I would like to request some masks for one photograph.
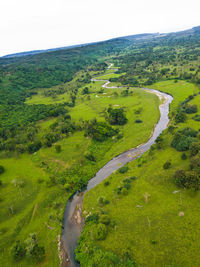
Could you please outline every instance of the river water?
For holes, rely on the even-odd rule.
[[[127,163],[134,160],[150,149],[151,146],[155,141],[160,134],[167,128],[169,121],[169,106],[173,99],[172,96],[154,89],[143,88],[140,90],[144,90],[150,93],[156,94],[162,101],[159,107],[160,113],[160,118],[157,124],[154,129],[153,134],[147,142],[129,150],[123,153],[109,161],[105,166],[101,168],[91,180],[89,180],[86,190],[80,194],[78,191],[67,203],[64,214],[63,226],[62,239],[62,244],[65,257],[64,261],[62,266],[75,267],[80,266],[76,261],[74,251],[77,245],[77,243],[83,227],[83,223],[80,221],[81,217],[81,209],[83,200],[85,193],[93,188],[100,183],[109,176],[115,171],[120,168]],[[105,82],[102,86],[103,88],[121,88],[116,86],[108,87],[109,81],[107,80],[101,80],[96,77],[90,81],[101,81]],[[107,68],[111,68],[113,64],[109,64],[111,65]]]

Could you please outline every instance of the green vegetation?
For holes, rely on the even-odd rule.
[[[69,105],[65,103],[65,99],[57,104],[52,97],[52,103],[46,102],[49,97],[49,93],[38,98],[38,103],[31,102],[35,97],[27,98],[23,104],[27,111],[23,120],[21,120],[19,114],[13,112],[17,119],[11,120],[12,128],[6,123],[2,133],[0,162],[4,171],[1,175],[1,200],[0,205],[2,213],[0,225],[1,237],[1,261],[3,265],[11,266],[16,263],[20,266],[34,265],[38,262],[52,266],[59,266],[59,258],[55,251],[59,250],[58,246],[62,227],[62,217],[67,199],[77,190],[85,186],[88,180],[108,161],[119,153],[146,141],[149,137],[153,128],[159,117],[158,105],[159,101],[156,96],[139,89],[134,89],[134,93],[129,95],[125,98],[119,94],[115,94],[117,89],[105,89],[99,94],[102,82],[86,83],[80,82],[81,86],[79,91],[73,91],[76,97],[75,105]],[[115,119],[119,117],[126,120],[126,124],[120,123],[112,126],[108,124],[108,110],[120,110]],[[106,221],[106,216],[101,222],[100,227],[94,231],[94,237],[98,240],[106,237],[107,231],[104,226]],[[90,100],[83,98],[82,88],[89,87],[89,92]],[[140,117],[144,121],[143,125],[138,125],[133,122]],[[99,205],[108,205],[109,200],[102,198]],[[33,232],[38,237],[34,239],[30,236]],[[123,266],[123,259],[116,260]],[[134,113],[137,109],[141,110],[140,114]],[[80,79],[80,73],[73,80]],[[155,116],[151,118],[150,114],[154,112]],[[68,90],[69,99],[73,100]],[[27,119],[30,113],[30,124]],[[112,258],[112,253],[106,253]],[[19,119],[21,124],[16,123]],[[15,107],[21,109],[16,104]],[[64,87],[68,88],[67,83]]]
[[[76,257],[83,267],[94,266],[117,266],[121,267],[140,266],[199,266],[199,240],[200,228],[198,204],[200,200],[200,140],[199,125],[200,96],[199,92],[200,76],[199,60],[200,56],[200,32],[198,27],[189,31],[152,38],[147,35],[126,37],[66,50],[62,50],[21,57],[0,59],[0,205],[1,212],[0,225],[0,261],[2,266],[59,266],[61,252],[60,239],[64,209],[67,201],[73,193],[85,187],[87,183],[101,167],[118,154],[147,141],[159,117],[159,104],[162,100],[140,88],[148,86],[170,94],[175,98],[170,107],[170,126],[156,141],[149,151],[134,161],[122,167],[103,182],[85,195],[83,206],[83,214],[86,223],[76,250]],[[124,86],[120,88],[102,88],[104,81],[91,82],[92,76],[112,81],[109,86]],[[117,70],[107,69],[106,62],[113,62]]]
[[[77,250],[77,259],[80,260],[82,266],[87,266],[86,262],[82,257],[83,251],[88,247],[98,247],[103,251],[107,251],[117,255],[119,259],[131,260],[140,266],[180,265],[187,266],[198,266],[198,261],[196,245],[199,242],[197,237],[199,232],[198,209],[200,181],[200,160],[199,153],[200,149],[199,132],[199,122],[194,123],[193,114],[185,112],[186,120],[178,124],[175,120],[176,112],[179,112],[179,105],[175,106],[171,104],[171,122],[169,127],[151,148],[149,152],[145,153],[142,157],[126,165],[113,174],[102,184],[100,184],[86,194],[84,199],[83,214],[87,218],[88,214],[98,216],[98,222],[105,213],[114,226],[109,228],[109,232],[104,240],[96,240],[91,237],[89,233],[93,226],[93,222],[87,223],[81,236]],[[184,98],[179,91],[174,89],[174,99],[175,103],[179,103],[178,98],[182,102],[190,96],[192,85],[187,84],[188,96],[183,92]],[[197,109],[200,109],[199,94],[188,100],[188,105],[196,105]],[[99,206],[98,201],[99,195],[110,203],[107,205]],[[94,251],[87,260],[100,266],[96,260],[92,260],[93,255]],[[124,256],[124,250],[128,251],[128,255]],[[178,83],[174,83],[175,89]],[[173,91],[172,85],[169,91]],[[180,151],[185,151],[182,155]],[[115,266],[113,262],[110,266]],[[190,246],[186,245],[190,242]]]

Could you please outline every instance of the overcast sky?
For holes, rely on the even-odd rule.
[[[186,29],[200,25],[200,0],[117,0],[0,0],[0,56],[12,53],[25,51],[58,47],[101,40],[105,40],[109,38],[147,32],[165,32],[176,31]]]

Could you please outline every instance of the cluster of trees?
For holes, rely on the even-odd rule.
[[[173,139],[171,145],[173,147],[178,151],[189,151],[190,161],[190,170],[185,171],[185,170],[180,169],[175,171],[174,176],[174,180],[175,184],[179,187],[189,188],[193,188],[195,190],[199,190],[200,188],[200,144],[199,140],[200,134],[199,132],[191,128],[187,127],[179,130],[174,134]],[[187,159],[187,156],[184,152],[181,157],[183,161]],[[167,167],[169,166],[165,166],[166,164],[170,166],[167,162],[163,167]]]
[[[196,155],[190,158],[190,170],[186,171],[181,169],[176,171],[174,174],[174,180],[175,184],[179,187],[189,188],[193,188],[195,190],[199,190],[200,188],[200,154],[196,154]],[[200,147],[199,145],[199,150],[197,151],[200,151]]]
[[[114,40],[116,41],[102,42],[91,45],[64,50],[66,49],[25,56],[0,59],[0,150],[15,150],[24,151],[23,144],[31,142],[28,149],[31,153],[42,146],[40,142],[34,143],[32,139],[25,137],[26,141],[21,141],[27,134],[28,128],[35,128],[34,123],[39,120],[49,117],[61,115],[66,113],[65,106],[73,107],[75,104],[76,96],[78,89],[85,83],[89,83],[91,78],[87,70],[105,70],[106,64],[102,62],[102,56],[106,56],[111,53],[119,52],[123,48],[127,46],[130,42],[123,40]],[[44,88],[44,95],[55,98],[57,95],[62,94],[67,91],[70,95],[70,101],[62,105],[25,105],[26,98],[36,94],[38,88]],[[47,141],[46,146],[58,139],[58,136],[54,137],[46,136]],[[78,79],[72,81],[73,77],[82,70],[87,71],[79,75]],[[60,86],[52,88],[55,84]]]
[[[133,177],[127,178],[123,180],[121,185],[119,186],[114,190],[117,195],[122,195],[120,194],[124,195],[127,195],[128,194],[128,190],[132,187],[131,186],[132,181],[136,180],[136,178],[134,175]]]
[[[127,48],[125,53],[113,58],[120,67],[118,73],[127,73],[121,77],[112,79],[113,82],[120,82],[125,85],[136,86],[140,85],[143,86],[150,85],[159,80],[173,79],[178,80],[178,79],[190,81],[197,84],[200,84],[200,69],[197,63],[200,56],[200,52],[198,48],[200,44],[200,33],[194,30],[194,33],[189,35],[184,33],[181,35],[177,34],[164,36],[166,37],[148,39],[148,43],[141,39],[135,40],[131,40],[133,41],[132,45]]]
[[[53,143],[54,143],[78,129],[80,129],[71,121],[71,117],[67,114],[66,115],[66,110],[64,110],[65,114],[59,115],[55,123],[50,126],[47,133],[45,133],[42,137],[38,138],[38,133],[40,129],[36,126],[32,124],[26,127],[21,127],[16,129],[6,130],[1,129],[0,134],[1,138],[0,139],[0,150],[13,151],[17,151],[18,153],[22,153],[26,152],[33,153],[37,151],[42,147],[51,147]]]
[[[39,262],[40,262],[44,259],[45,255],[45,249],[43,246],[39,245],[36,234],[34,233],[33,233],[29,235],[29,237],[23,242],[22,242],[19,240],[15,243],[11,251],[11,253],[13,257],[13,259],[17,262],[21,260],[26,256],[27,257],[31,260],[38,263]]]
[[[123,108],[112,109],[114,108],[110,107],[107,110],[108,115],[107,118],[108,122],[112,125],[122,125],[126,124],[128,120],[127,119],[124,113],[125,113]]]
[[[188,128],[184,128],[177,131],[174,135],[171,145],[173,147],[178,151],[184,151],[189,150],[193,143],[197,143],[198,145],[198,137],[197,139],[198,132],[195,130],[191,128],[187,127]]]
[[[175,122],[178,123],[185,122],[187,118],[187,115],[185,114],[192,114],[197,112],[198,111],[197,106],[198,105],[194,105],[188,104],[189,101],[193,99],[195,95],[190,95],[186,100],[179,104],[175,117]]]
[[[95,140],[100,141],[104,141],[108,138],[116,135],[120,132],[119,131],[118,129],[115,129],[107,124],[108,123],[102,122],[97,122],[97,120],[95,119],[85,123],[85,136],[89,136]]]

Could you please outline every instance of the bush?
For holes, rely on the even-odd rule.
[[[175,184],[179,187],[184,187],[186,179],[186,174],[184,170],[177,170],[174,174],[174,180]]]
[[[143,121],[139,119],[135,120],[135,123],[142,123]]]
[[[182,153],[181,158],[182,160],[186,160],[187,159],[187,155],[184,153]]]
[[[108,215],[104,214],[102,215],[101,215],[99,220],[100,222],[101,223],[107,225],[111,224],[110,223],[110,219]]]
[[[61,151],[61,145],[55,145],[55,149],[57,153],[60,153]]]
[[[104,186],[107,186],[111,183],[109,181],[105,181],[104,184]]]
[[[33,259],[37,262],[40,262],[44,259],[45,255],[45,248],[42,246],[37,245],[39,244],[35,244],[31,252],[31,255]]]
[[[171,166],[171,162],[170,161],[166,161],[163,166],[163,169],[169,169]]]
[[[191,156],[193,156],[197,155],[200,150],[200,144],[196,142],[192,143],[191,144],[189,150],[190,148],[190,152]]]
[[[190,159],[190,166],[191,170],[192,170],[199,174],[200,176],[200,155],[199,154],[195,156]]]
[[[91,161],[95,162],[96,160],[94,156],[95,155],[90,154],[92,153],[86,152],[85,154],[85,158]]]
[[[107,229],[105,225],[105,224],[100,223],[99,225],[98,223],[97,227],[96,225],[93,231],[93,236],[95,240],[105,240],[105,239],[107,235]]]
[[[22,258],[25,256],[26,252],[25,247],[19,240],[17,241],[16,242],[11,251],[11,253],[14,259],[14,260],[18,261],[23,259]]]
[[[27,255],[33,258],[33,260],[38,261],[36,262],[40,262],[44,258],[45,254],[45,250],[43,246],[39,246],[37,238],[35,233],[31,233],[27,239],[25,240],[26,248]]]
[[[0,174],[3,174],[5,172],[5,168],[1,165],[0,166]]]
[[[129,166],[124,166],[119,169],[119,173],[123,173],[122,174],[127,172],[129,168],[127,167]]]
[[[30,143],[28,146],[28,152],[31,154],[39,150],[42,146],[41,142],[39,141],[35,141],[34,143]]]
[[[180,187],[191,188],[196,189],[194,190],[199,190],[200,188],[200,177],[196,172],[192,171],[186,172],[182,170],[177,170],[174,175],[174,180],[176,185]]]
[[[200,115],[198,114],[197,114],[193,117],[191,118],[196,121],[200,121]]]
[[[128,190],[124,187],[125,188],[122,188],[121,192],[123,195],[127,195],[128,194]]]
[[[110,201],[105,199],[105,198],[101,196],[101,197],[98,198],[98,202],[99,206],[103,206],[110,203]]]
[[[189,114],[192,114],[197,112],[197,105],[187,105],[185,106],[184,107],[184,111]]]
[[[91,215],[86,218],[86,223],[89,222],[93,222],[97,224],[99,220],[99,215],[95,213]]]
[[[175,122],[178,123],[185,122],[186,118],[187,118],[185,113],[182,111],[178,111],[175,117]]]

